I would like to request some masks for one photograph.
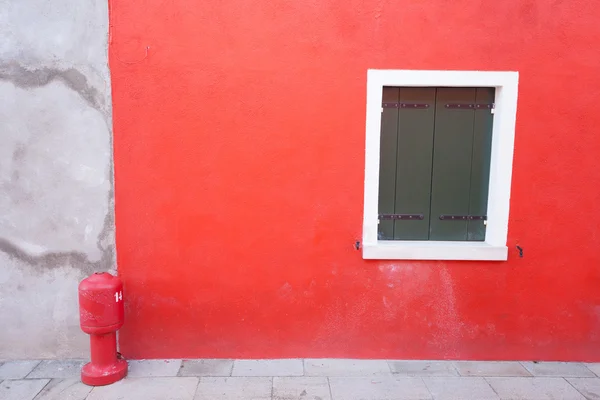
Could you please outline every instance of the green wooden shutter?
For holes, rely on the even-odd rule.
[[[485,240],[485,223],[483,219],[472,219],[486,216],[489,184],[489,172],[493,115],[488,105],[493,103],[494,95],[494,88],[437,88],[432,185],[430,240],[450,241]]]
[[[379,240],[429,240],[452,241],[485,240],[485,224],[483,219],[469,219],[473,216],[486,216],[487,209],[493,114],[487,105],[494,103],[494,88],[401,88],[385,87],[383,91],[380,160],[379,203],[379,214],[396,217],[422,215],[422,218],[379,219]]]

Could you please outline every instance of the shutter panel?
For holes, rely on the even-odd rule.
[[[379,214],[394,214],[394,206],[396,183],[396,158],[398,131],[398,108],[390,108],[386,107],[382,108],[380,154],[379,192],[378,209]],[[378,227],[378,240],[392,240],[394,237],[394,220],[380,220]],[[399,88],[389,87],[383,87],[382,103],[398,103],[399,99]]]
[[[428,240],[429,234],[429,222],[431,179],[435,107],[435,88],[400,88],[400,97],[397,150],[395,214],[423,214],[423,219],[404,220],[395,220],[394,240]]]
[[[474,109],[467,109],[446,108],[447,104],[458,103],[471,104],[475,102],[476,88],[437,88],[432,184],[430,236],[430,240],[447,241],[467,241],[467,220],[458,220],[440,219],[440,215],[450,215],[465,216],[469,215],[471,167],[473,137]]]
[[[493,115],[490,109],[478,109],[475,113],[474,122],[473,145],[471,173],[470,201],[469,210],[469,215],[483,216],[487,216],[487,209],[489,186]],[[485,230],[486,226],[483,220],[468,220],[467,240],[472,241],[483,241],[485,238]],[[476,95],[476,103],[481,104],[493,104],[495,99],[495,88],[478,88]]]

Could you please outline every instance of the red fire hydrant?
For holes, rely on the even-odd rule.
[[[125,377],[127,373],[127,361],[117,358],[116,332],[124,323],[123,286],[120,279],[108,273],[96,273],[80,282],[79,289],[80,324],[82,330],[90,336],[91,362],[83,366],[81,373],[82,382],[91,386],[98,386],[111,384]]]

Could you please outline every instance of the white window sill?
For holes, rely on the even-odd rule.
[[[371,244],[363,243],[363,259],[404,260],[470,260],[493,261],[506,261],[508,254],[508,247],[494,245],[484,242],[459,242],[437,241],[377,241],[376,244]]]

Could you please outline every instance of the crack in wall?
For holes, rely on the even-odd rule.
[[[108,194],[108,212],[105,214],[102,229],[98,235],[96,241],[96,245],[101,253],[101,258],[97,261],[90,261],[84,252],[70,251],[72,252],[47,252],[38,256],[29,254],[28,252],[11,242],[9,239],[0,237],[0,252],[7,254],[10,258],[19,260],[37,269],[42,269],[46,270],[56,268],[67,265],[77,269],[88,275],[94,272],[105,271],[112,269],[116,269],[116,254],[114,236],[115,229],[114,218],[114,199],[113,195],[114,191],[112,184],[112,173],[109,173],[110,188]]]
[[[5,238],[0,238],[0,251],[7,254],[10,258],[19,260],[39,270],[45,270],[67,266],[78,269],[87,275],[100,271],[106,271],[112,269],[114,265],[114,245],[110,245],[103,249],[101,259],[97,261],[93,262],[88,259],[87,255],[82,252],[51,252],[38,256],[33,256],[17,246]]]
[[[99,111],[106,117],[110,117],[110,112],[105,109],[105,103],[99,91],[89,84],[88,80],[84,74],[74,68],[60,69],[44,67],[37,69],[28,69],[15,62],[0,64],[0,79],[11,82],[20,88],[27,89],[44,86],[56,80],[60,80],[68,87],[80,95],[86,102],[91,107]]]

